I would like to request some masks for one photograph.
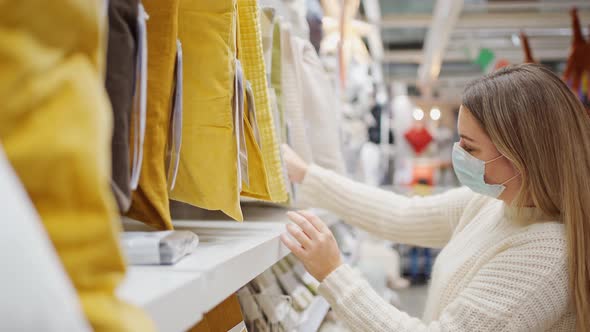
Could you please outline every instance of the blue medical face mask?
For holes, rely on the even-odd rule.
[[[505,156],[501,155],[491,160],[485,161],[480,160],[474,157],[462,148],[459,143],[455,143],[453,147],[452,160],[454,170],[461,184],[469,188],[473,191],[477,193],[495,198],[498,198],[506,188],[505,184],[511,181],[519,175],[518,174],[500,184],[487,184],[484,179],[485,169],[485,165],[491,163]]]

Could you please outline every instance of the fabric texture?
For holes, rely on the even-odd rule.
[[[345,172],[345,167],[341,141],[339,105],[331,82],[315,50],[309,41],[291,35],[290,30],[286,26],[281,33],[281,46],[283,55],[281,66],[283,74],[281,91],[285,116],[288,124],[291,147],[308,163],[312,162],[342,174]]]
[[[239,202],[239,180],[237,131],[232,105],[232,98],[234,94],[235,68],[236,0],[210,1],[181,0],[179,23],[179,34],[183,44],[184,60],[183,68],[184,88],[183,103],[184,107],[183,130],[183,143],[176,185],[171,194],[172,199],[210,210],[220,210],[236,220],[243,220]]]
[[[307,40],[295,36],[293,41],[295,52],[295,66],[302,90],[302,103],[307,137],[311,145],[312,161],[318,165],[341,174],[345,174],[345,168],[340,131],[341,125],[340,103],[337,97],[330,79],[324,68],[322,63],[312,44]]]
[[[261,149],[268,180],[270,195],[268,200],[277,203],[288,201],[288,195],[284,179],[277,134],[275,130],[275,124],[268,94],[268,85],[264,61],[258,4],[256,0],[238,0],[239,31],[238,38],[239,49],[238,56],[243,66],[246,79],[251,83],[254,96],[257,119],[262,144]]]
[[[272,53],[271,58],[271,78],[270,80],[271,88],[274,89],[277,101],[277,110],[279,115],[280,131],[279,136],[282,143],[288,143],[286,120],[284,112],[282,85],[282,77],[283,73],[282,66],[281,28],[280,21],[276,20],[273,27],[274,31],[273,32]]]
[[[313,162],[312,156],[311,147],[306,131],[303,107],[303,95],[300,77],[296,67],[301,59],[297,55],[297,50],[295,42],[289,26],[281,26],[281,68],[282,72],[281,91],[283,111],[288,128],[288,138],[293,149],[302,159],[309,163]]]
[[[385,302],[369,285],[366,281],[347,265],[343,265],[327,277],[320,286],[319,291],[331,304],[337,313],[353,331],[566,331],[575,331],[575,314],[572,310],[568,289],[567,248],[564,225],[550,220],[535,208],[527,209],[520,215],[500,201],[474,193],[466,188],[455,189],[440,195],[410,198],[357,183],[313,164],[300,189],[306,203],[333,211],[343,217],[348,223],[393,241],[428,247],[444,247],[434,266],[427,304],[422,319],[414,318]]]
[[[262,9],[259,15],[260,18],[261,34],[265,67],[267,75],[267,82],[270,82],[270,77],[272,69],[272,52],[274,39],[273,37],[274,31],[275,13],[275,9],[266,7]]]
[[[129,145],[131,115],[134,92],[135,62],[137,49],[137,30],[138,0],[110,0],[108,12],[109,24],[107,55],[106,89],[110,99],[113,111],[114,126],[112,142],[112,185],[114,194],[121,212],[126,212],[131,204]]]
[[[157,229],[173,229],[170,215],[166,163],[167,148],[170,126],[170,121],[173,105],[173,85],[178,33],[178,12],[179,0],[168,0],[164,1],[150,0],[142,0],[143,4],[149,16],[147,23],[148,37],[148,85],[147,118],[141,174],[138,188],[132,195],[132,204],[127,216],[145,223]]]
[[[154,326],[144,313],[118,299],[113,292],[124,276],[125,269],[116,234],[120,230],[116,205],[110,187],[112,116],[104,86],[106,27],[106,7],[102,1],[73,0],[55,1],[24,0],[0,2],[0,95],[3,101],[3,107],[0,113],[0,138],[7,155],[36,209],[64,267],[76,289],[87,318],[95,331],[152,331]]]

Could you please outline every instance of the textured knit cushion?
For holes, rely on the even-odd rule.
[[[177,21],[179,0],[142,0],[149,17],[147,22],[148,36],[148,86],[147,117],[142,166],[138,189],[132,194],[132,205],[128,216],[159,229],[172,229],[169,207],[166,165],[166,154],[172,108],[174,70],[176,51],[176,43],[178,32]]]
[[[125,273],[125,266],[120,251],[116,234],[119,230],[116,205],[110,189],[110,143],[112,132],[112,115],[104,88],[104,46],[106,27],[105,5],[100,1],[77,0],[62,1],[23,0],[0,2],[0,93],[3,103],[0,119],[0,137],[7,156],[26,189],[68,274],[76,289],[87,317],[95,331],[153,331],[152,324],[142,312],[122,302],[115,296],[114,291]]]
[[[277,101],[277,109],[279,116],[279,122],[281,126],[280,131],[281,129],[280,135],[281,143],[288,143],[286,125],[286,121],[282,96],[282,64],[281,31],[280,23],[277,19],[274,24],[273,29],[274,29],[273,36],[272,50],[271,71],[271,87],[274,89]]]
[[[300,80],[300,85],[302,89],[302,101],[306,132],[308,140],[311,144],[312,161],[318,165],[341,174],[345,173],[340,130],[341,126],[341,117],[340,112],[341,104],[336,96],[331,80],[326,72],[320,59],[312,44],[307,40],[297,37],[293,37],[293,42],[295,49],[297,76]]]
[[[180,5],[179,34],[183,44],[184,62],[183,72],[184,86],[183,105],[184,109],[183,126],[183,146],[181,150],[181,159],[175,187],[171,194],[172,199],[184,202],[210,210],[220,210],[237,221],[243,219],[239,203],[238,158],[232,103],[234,87],[236,24],[236,0],[206,1],[182,0]]]
[[[286,202],[288,198],[281,162],[279,146],[270,101],[268,95],[268,86],[263,55],[262,42],[258,4],[256,0],[238,0],[239,32],[239,49],[238,57],[243,65],[246,79],[251,82],[254,96],[259,130],[261,138],[262,152],[265,168],[267,173],[270,192],[270,200],[274,202]]]
[[[282,102],[284,115],[289,129],[289,137],[291,145],[295,152],[308,163],[313,162],[311,148],[306,131],[303,107],[303,97],[301,84],[301,80],[296,69],[298,62],[302,60],[297,55],[297,51],[293,36],[288,26],[281,27],[281,49],[282,55],[281,59],[282,79]]]

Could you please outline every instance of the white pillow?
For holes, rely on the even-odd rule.
[[[0,211],[0,261],[2,268],[0,275],[0,331],[46,331],[50,332],[77,331],[91,331],[90,327],[84,316],[75,291],[41,223],[40,219],[20,182],[0,148]]]

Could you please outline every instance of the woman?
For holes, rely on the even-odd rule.
[[[589,331],[590,321],[590,224],[590,122],[581,103],[560,79],[544,67],[528,64],[506,68],[476,81],[465,90],[457,126],[462,139],[453,148],[453,166],[464,187],[440,195],[423,198],[409,198],[359,184],[314,165],[308,166],[289,149],[285,147],[285,157],[291,181],[299,184],[305,203],[332,210],[354,225],[393,241],[428,247],[444,247],[433,269],[429,298],[422,321],[410,316],[385,302],[348,266],[342,264],[336,242],[328,229],[317,217],[305,212],[288,213],[295,225],[287,226],[291,237],[283,235],[282,240],[304,263],[309,272],[321,281],[320,291],[352,331]]]

